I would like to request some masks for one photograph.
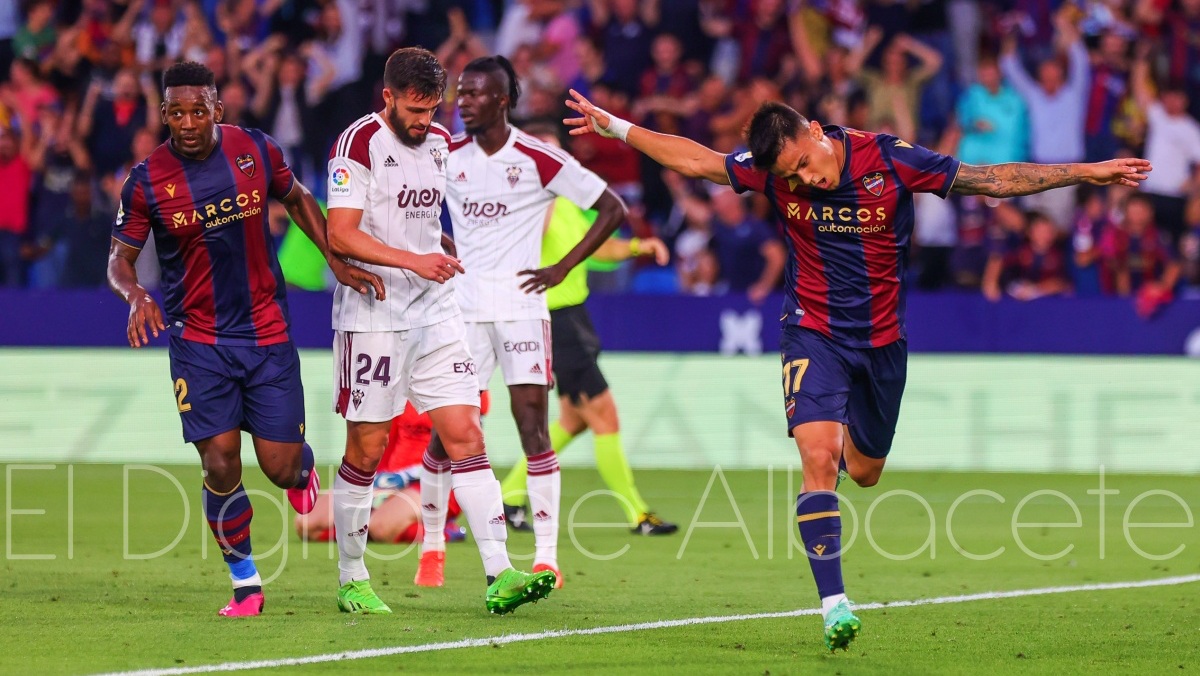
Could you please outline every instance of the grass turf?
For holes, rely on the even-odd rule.
[[[174,465],[157,472],[105,464],[32,470],[10,465],[4,482],[6,559],[0,591],[0,671],[7,673],[80,673],[294,657],[344,651],[703,616],[785,611],[818,605],[808,567],[794,541],[793,497],[801,477],[784,472],[639,471],[638,484],[657,511],[682,525],[678,535],[656,539],[631,536],[620,524],[605,528],[577,525],[621,520],[611,497],[579,498],[602,486],[593,471],[564,471],[563,514],[578,526],[562,528],[559,553],[567,587],[505,618],[485,614],[479,558],[471,542],[449,547],[446,588],[431,590],[412,587],[416,549],[371,545],[378,558],[367,559],[376,589],[397,613],[389,617],[356,617],[336,609],[336,551],[333,545],[303,545],[294,538],[284,497],[251,468],[246,473],[255,506],[253,538],[261,572],[269,581],[265,616],[233,621],[215,615],[229,597],[227,573],[200,511],[198,468]],[[1179,586],[1075,593],[861,612],[865,631],[849,652],[830,655],[822,648],[818,617],[767,619],[519,643],[285,668],[288,673],[465,673],[597,672],[800,673],[814,668],[847,673],[1087,672],[1134,669],[1185,674],[1200,669],[1200,582]],[[1200,573],[1195,507],[1200,506],[1200,477],[1108,476],[1102,511],[1098,476],[919,473],[896,472],[874,489],[844,488],[845,572],[850,598],[865,603],[1064,585],[1151,579]],[[509,543],[515,559],[532,553],[532,535],[512,534]],[[1191,526],[1124,530],[1126,509],[1142,495],[1127,521]],[[1159,561],[1138,554],[1165,555],[1183,545],[1183,552]]]

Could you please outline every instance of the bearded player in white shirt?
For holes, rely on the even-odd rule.
[[[471,273],[454,281],[466,323],[469,346],[476,363],[479,389],[484,390],[498,365],[510,392],[512,410],[528,465],[528,495],[535,542],[534,572],[553,571],[559,588],[563,580],[556,557],[562,480],[556,454],[549,441],[548,396],[552,381],[550,317],[543,291],[557,284],[610,237],[627,215],[624,205],[605,182],[566,153],[510,126],[507,113],[516,105],[519,93],[514,67],[502,56],[478,58],[465,66],[457,88],[459,111],[467,133],[451,138],[447,195],[457,254]],[[421,488],[422,515],[426,532],[415,584],[422,586],[442,586],[444,577],[444,525],[448,488],[444,478],[450,467],[437,434],[425,457]],[[583,240],[557,265],[537,271],[550,204],[559,196],[600,213]],[[517,527],[516,514],[506,506],[506,517]]]
[[[340,135],[329,160],[328,233],[332,252],[357,261],[383,278],[386,298],[380,302],[342,285],[336,290],[333,311],[335,367],[335,410],[347,419],[346,452],[334,483],[334,518],[339,557],[338,607],[345,612],[390,614],[391,610],[372,590],[364,561],[374,473],[386,446],[390,422],[411,402],[418,412],[428,412],[450,462],[450,481],[479,548],[488,582],[485,603],[490,613],[505,613],[546,596],[557,581],[552,571],[530,574],[515,570],[509,561],[500,488],[485,454],[479,412],[480,396],[460,308],[447,281],[465,270],[457,259],[443,253],[439,211],[445,192],[449,133],[431,120],[442,99],[447,75],[433,54],[424,49],[399,49],[388,58],[384,74],[384,110],[359,119]]]

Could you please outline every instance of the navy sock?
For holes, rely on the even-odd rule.
[[[310,475],[314,468],[315,464],[315,458],[314,453],[311,447],[308,443],[304,443],[302,448],[301,459],[301,471],[299,481],[293,488],[304,488],[308,485]]]
[[[798,496],[796,505],[797,523],[817,588],[819,596],[823,598],[844,593],[844,587],[841,566],[841,525],[837,494],[830,491],[813,491],[802,493]]]
[[[221,549],[224,560],[229,567],[235,588],[239,586],[237,581],[248,580],[257,576],[257,570],[252,557],[250,534],[250,526],[253,514],[252,506],[242,484],[240,482],[233,491],[222,495],[213,491],[205,484],[203,490],[206,517],[216,540]]]

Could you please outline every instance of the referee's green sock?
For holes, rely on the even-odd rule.
[[[635,486],[631,470],[623,450],[620,433],[595,435],[595,453],[597,469],[607,487],[621,498],[619,502],[632,528],[637,526],[643,514],[649,511],[648,505],[643,499]]]
[[[505,504],[516,506],[523,505],[527,499],[526,487],[527,483],[527,462],[523,455],[501,482],[501,487]],[[557,420],[549,425],[549,434],[551,446],[559,454],[575,437],[561,426]]]

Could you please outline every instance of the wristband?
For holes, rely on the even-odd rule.
[[[596,110],[606,115],[611,119],[608,127],[602,127],[599,123],[596,117],[592,117],[593,126],[600,135],[607,138],[615,138],[625,142],[629,131],[634,125],[628,121],[624,120],[601,109]]]
[[[634,237],[629,240],[629,249],[632,256],[637,256],[641,255],[640,245],[641,241],[638,237]]]

